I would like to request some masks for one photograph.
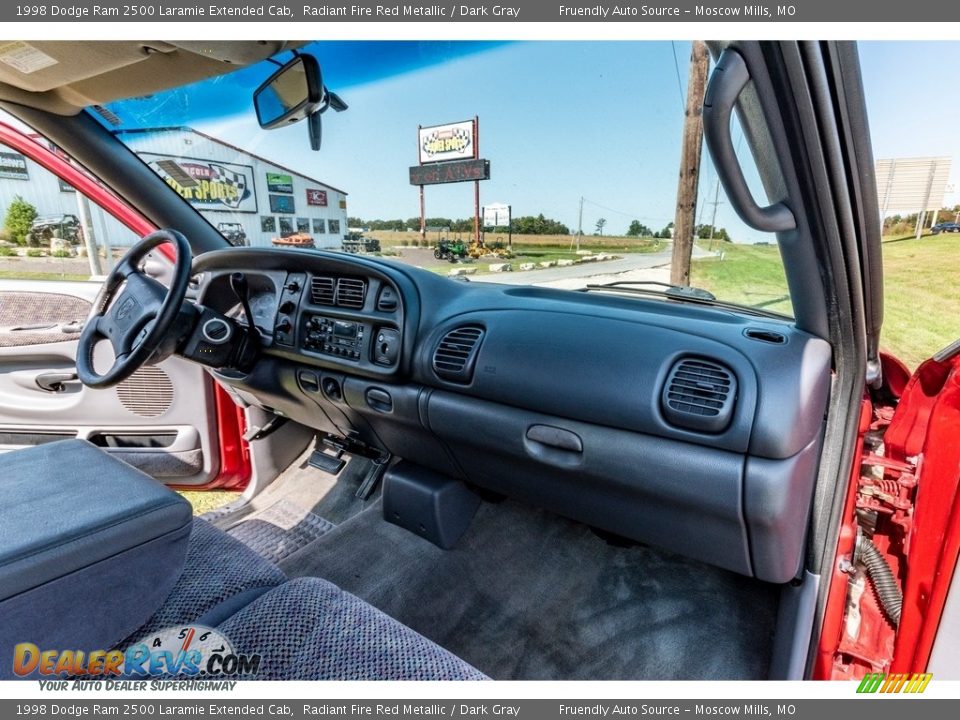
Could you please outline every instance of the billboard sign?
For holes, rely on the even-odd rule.
[[[470,181],[486,180],[490,178],[490,161],[479,159],[409,167],[410,185],[426,185]]]
[[[941,157],[923,157],[884,159],[877,160],[875,170],[878,201],[882,216],[892,212],[903,212],[912,213],[925,210],[936,210],[943,206],[953,158],[947,156]]]
[[[253,170],[251,166],[191,158],[178,157],[142,152],[139,156],[178,193],[194,207],[200,210],[232,210],[238,212],[257,213],[257,204],[253,184]]]
[[[0,178],[8,179],[27,180],[29,179],[26,157],[18,153],[8,152],[0,152]]]
[[[483,226],[488,227],[506,227],[510,225],[510,207],[506,204],[494,204],[483,207]]]
[[[476,157],[476,143],[474,120],[420,128],[418,134],[419,162],[423,164],[466,159]]]
[[[288,174],[272,173],[267,172],[266,175],[268,190],[270,192],[293,194],[293,181],[292,176]]]
[[[327,192],[323,190],[308,188],[306,191],[306,201],[309,206],[327,207],[328,201]]]
[[[273,213],[294,214],[296,212],[294,198],[290,196],[282,195],[277,195],[271,194],[269,195],[270,211]]]

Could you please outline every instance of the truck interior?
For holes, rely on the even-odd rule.
[[[9,662],[14,644],[28,640],[40,647],[121,648],[185,623],[217,628],[238,652],[261,654],[260,679],[801,679],[814,674],[851,472],[857,463],[866,373],[879,378],[878,336],[882,310],[873,168],[855,45],[844,42],[711,42],[714,64],[704,100],[704,135],[727,195],[744,222],[775,234],[783,259],[794,317],[639,285],[595,287],[583,292],[450,279],[385,257],[298,249],[235,247],[113,136],[96,109],[288,55],[297,44],[269,42],[74,42],[34,43],[58,63],[27,75],[0,63],[0,106],[69,155],[73,164],[57,168],[76,186],[114,197],[127,226],[143,235],[99,285],[2,280],[0,327],[22,322],[29,303],[76,307],[84,322],[73,334],[35,332],[0,349],[0,439],[15,449],[0,456],[0,678],[20,677]],[[199,517],[171,488],[231,486],[247,483],[238,500]],[[758,200],[744,179],[729,131],[736,114],[767,196]],[[39,375],[55,390],[36,392]]]

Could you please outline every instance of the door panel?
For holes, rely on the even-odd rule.
[[[174,356],[157,366],[143,368],[115,388],[96,390],[85,387],[74,379],[78,329],[100,283],[1,280],[0,285],[0,452],[64,437],[86,438],[123,460],[166,483],[181,485],[204,485],[216,477],[219,467],[212,383],[202,368]],[[106,342],[97,349],[110,356]]]

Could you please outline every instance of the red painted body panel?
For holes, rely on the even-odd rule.
[[[893,396],[895,406],[875,405],[865,398],[859,437],[863,450],[848,490],[837,552],[838,563],[832,573],[813,676],[818,679],[861,677],[866,672],[912,673],[925,671],[957,562],[960,537],[960,357],[944,363],[926,360],[907,381],[904,366],[888,357],[884,358],[887,397]],[[900,582],[904,595],[901,622],[896,629],[887,621],[869,582],[860,599],[857,637],[847,637],[845,626],[850,577],[839,565],[852,555],[857,526],[856,509],[877,512],[879,519],[873,540]],[[872,447],[882,447],[882,457],[873,453]]]
[[[892,672],[919,672],[926,668],[955,568],[960,547],[960,498],[957,491],[960,478],[960,356],[944,364],[930,359],[921,365],[907,387],[887,435],[889,452],[898,457],[923,456],[914,522],[915,528],[909,554],[909,564],[905,579],[903,615],[891,668]]]

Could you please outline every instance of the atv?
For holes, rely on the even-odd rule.
[[[466,245],[461,241],[452,241],[440,240],[437,246],[434,250],[434,257],[438,259],[445,259],[454,262],[458,259],[466,257],[468,251]]]

